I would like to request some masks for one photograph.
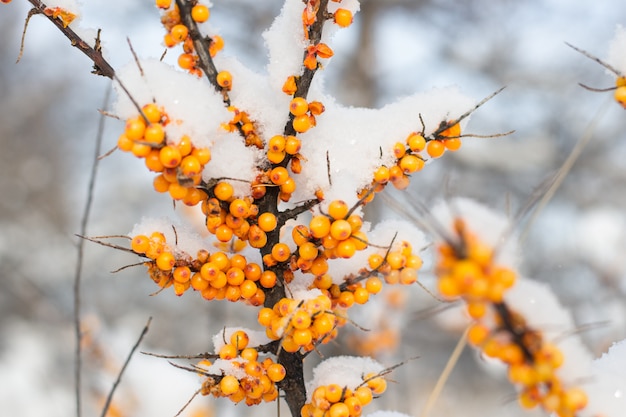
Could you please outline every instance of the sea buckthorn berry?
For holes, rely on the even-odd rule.
[[[295,191],[296,187],[296,183],[294,179],[290,177],[284,182],[284,183],[280,185],[280,188],[281,194],[286,194],[290,195],[291,194]]]
[[[334,16],[334,22],[339,26],[344,28],[350,26],[353,20],[353,16],[351,11],[344,9],[340,8],[335,11]]]
[[[282,243],[276,243],[272,248],[272,257],[279,262],[283,262],[287,260],[288,260],[291,255],[291,252],[289,248],[286,244]]]
[[[240,390],[240,384],[236,377],[229,375],[225,375],[220,382],[219,386],[221,393],[227,396],[234,394]]]
[[[277,185],[281,185],[285,183],[289,177],[289,173],[285,167],[280,166],[272,169],[269,174],[269,178],[272,182],[272,183]]]
[[[426,145],[426,141],[423,135],[415,133],[412,133],[407,139],[407,144],[411,150],[411,151],[415,152],[419,152],[425,149]]]
[[[193,7],[191,11],[191,16],[193,20],[199,23],[203,23],[203,22],[207,21],[210,16],[210,11],[208,7],[204,5],[198,4],[194,6]]]
[[[247,203],[242,199],[234,199],[230,204],[229,208],[229,212],[235,217],[244,218],[248,216],[249,212],[249,207]]]
[[[382,255],[378,254],[373,254],[368,257],[368,264],[371,269],[374,270],[378,268],[382,265],[384,261],[384,257]]]
[[[191,278],[191,271],[189,267],[187,266],[177,266],[173,271],[172,275],[175,281],[182,283],[184,283],[188,282]]]
[[[196,63],[196,57],[193,55],[189,53],[184,53],[179,56],[177,61],[179,66],[184,69],[189,70],[195,67]]]
[[[282,90],[282,91],[288,95],[293,95],[297,90],[296,77],[294,76],[289,76],[283,85]]]
[[[149,238],[145,235],[136,235],[131,241],[131,248],[134,252],[139,254],[143,254],[149,249],[150,243]]]
[[[227,281],[229,285],[234,286],[238,286],[242,284],[245,280],[245,275],[241,269],[236,267],[230,267],[226,272]]]
[[[196,158],[197,158],[200,163],[200,164],[205,165],[210,162],[211,158],[211,152],[209,148],[196,148],[191,151],[191,155],[192,155]],[[181,148],[181,153],[185,154]],[[181,144],[179,144],[179,149],[181,146]],[[181,142],[182,144],[182,140],[181,138]]]
[[[169,271],[174,267],[176,260],[173,254],[169,252],[162,252],[156,259],[156,263],[157,267],[163,271]]]
[[[304,329],[295,329],[292,334],[293,340],[296,344],[301,346],[305,346],[311,343],[313,339],[312,333],[310,329],[306,328]]]
[[[200,174],[202,170],[202,166],[199,160],[193,155],[189,155],[184,157],[180,163],[180,167],[182,174],[190,178],[191,178]]]
[[[366,386],[360,386],[354,391],[353,396],[358,399],[362,406],[368,405],[372,400],[373,398],[372,392],[370,388]]]
[[[346,202],[342,200],[334,200],[329,204],[328,209],[328,213],[334,220],[343,219],[346,217],[349,211],[349,208]]]
[[[280,135],[274,135],[268,142],[268,150],[274,152],[281,152],[285,150],[286,140],[284,136]]]
[[[219,86],[226,89],[230,90],[232,86],[232,76],[230,72],[226,71],[220,71],[217,75],[216,80]]]
[[[440,140],[431,140],[427,143],[426,148],[426,150],[429,156],[433,158],[438,158],[442,156],[445,151],[445,147],[442,141]]]
[[[248,232],[248,241],[250,245],[255,248],[261,248],[265,246],[267,242],[267,236],[265,232],[257,225],[251,225]]]
[[[146,166],[150,171],[155,172],[162,172],[165,167],[161,162],[159,156],[159,149],[152,149],[150,153],[145,157],[144,162]]]
[[[174,168],[178,166],[182,160],[182,156],[178,147],[174,146],[167,145],[160,149],[159,153],[159,157],[162,164],[166,167],[170,168]]]
[[[174,39],[180,42],[184,41],[187,38],[188,34],[188,29],[185,25],[181,24],[176,24],[178,25],[173,26],[171,30],[170,31],[171,34]]]
[[[165,132],[162,125],[158,123],[152,123],[147,126],[144,132],[144,136],[143,140],[151,144],[160,144],[164,141],[165,137]]]
[[[285,139],[285,145],[284,149],[287,154],[291,155],[295,155],[300,151],[301,147],[301,140],[294,136],[287,136]]]
[[[382,288],[382,281],[380,278],[376,277],[370,277],[366,280],[365,284],[365,288],[369,293],[373,294],[377,294]]]
[[[461,135],[461,130],[460,123],[457,122],[447,128],[438,135],[442,137],[457,138]]]
[[[413,173],[420,170],[424,167],[424,161],[416,155],[410,154],[406,154],[408,155],[403,156],[399,162],[399,165],[406,174]]]
[[[296,156],[295,156],[291,158],[290,163],[290,167],[291,171],[295,174],[297,174],[301,173],[302,167],[300,158]]]
[[[286,375],[286,371],[284,367],[280,364],[274,363],[270,365],[269,366],[266,371],[267,375],[272,382],[278,382],[282,381],[285,377]]]
[[[291,100],[289,108],[291,114],[295,116],[300,116],[305,115],[308,111],[309,107],[307,102],[305,98],[300,97],[296,97]]]
[[[170,183],[168,191],[172,199],[176,200],[180,200],[184,199],[187,195],[188,194],[189,188],[186,187],[178,183]]]
[[[233,332],[230,338],[230,344],[234,346],[238,351],[240,351],[246,348],[249,342],[249,338],[246,332],[242,330],[238,330],[234,332]]]
[[[263,271],[261,275],[259,280],[259,284],[264,288],[273,288],[276,284],[277,280],[277,276],[276,275],[273,271],[267,270]]]
[[[307,131],[312,127],[312,123],[310,117],[306,114],[294,117],[292,124],[293,128],[296,132],[303,133]]]
[[[228,201],[233,196],[234,190],[231,184],[224,182],[220,182],[216,184],[213,190],[215,197],[222,201]]]
[[[132,118],[127,120],[126,122],[124,134],[131,140],[140,140],[143,138],[146,126],[145,120],[141,117]]]
[[[309,241],[311,235],[309,230],[306,226],[302,225],[296,225],[292,230],[292,238],[294,242],[298,247]]]
[[[449,139],[445,139],[444,138],[443,143],[446,149],[452,151],[456,151],[460,148],[462,143],[460,139],[461,138],[451,138]]]
[[[274,164],[278,164],[284,160],[286,155],[287,154],[283,151],[276,152],[269,150],[268,150],[267,154],[267,158],[270,162]]]
[[[142,113],[150,123],[157,123],[161,120],[162,114],[161,109],[154,103],[150,103],[142,106]]]
[[[293,327],[297,329],[305,329],[310,327],[311,323],[311,317],[306,311],[302,310],[298,310],[292,315],[290,323]]]
[[[274,214],[269,212],[265,212],[260,215],[257,220],[258,225],[263,231],[268,232],[273,231],[277,226],[277,219]]]
[[[312,115],[317,116],[321,114],[325,111],[325,107],[324,106],[321,102],[317,101],[313,101],[309,103],[308,102],[309,110],[309,111]]]
[[[371,389],[374,394],[382,394],[386,389],[387,384],[386,380],[382,377],[377,377],[373,374],[369,374],[365,376],[365,380],[367,380],[367,386]]]
[[[216,228],[215,235],[218,240],[222,242],[227,242],[231,240],[233,236],[233,230],[225,224],[221,224]]]
[[[369,292],[366,288],[360,287],[356,288],[353,294],[354,300],[355,303],[360,304],[365,304],[369,299]]]
[[[385,166],[380,166],[374,173],[374,181],[381,184],[384,184],[388,182],[390,178],[390,172],[389,168]]]
[[[317,247],[314,243],[307,241],[300,245],[298,249],[298,253],[301,259],[306,260],[313,260],[317,258],[319,251]]]
[[[339,240],[344,240],[350,237],[352,232],[352,228],[350,224],[347,220],[339,219],[341,220],[336,220],[332,222],[330,229],[330,234],[334,239]]]
[[[118,137],[117,146],[121,151],[127,152],[131,151],[134,143],[134,141],[129,138],[124,134],[122,134]]]
[[[168,192],[170,182],[166,180],[164,176],[162,174],[157,176],[153,179],[153,187],[157,192],[162,193]]]
[[[417,272],[415,269],[411,268],[403,268],[400,273],[400,283],[404,285],[409,285],[415,283],[417,280]]]
[[[322,215],[318,215],[313,217],[310,222],[309,227],[311,234],[314,238],[322,238],[330,234],[331,224],[330,219],[326,216]]]
[[[171,0],[155,0],[156,6],[159,8],[164,9],[168,9],[171,5]]]
[[[394,144],[393,149],[394,156],[399,159],[403,157],[405,155],[406,151],[406,145],[400,142],[398,142]]]

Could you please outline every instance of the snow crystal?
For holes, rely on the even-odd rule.
[[[213,375],[230,375],[234,376],[238,379],[241,379],[247,376],[246,372],[241,366],[235,365],[234,360],[217,359],[209,366],[199,366],[199,368],[203,370],[207,373]],[[235,362],[240,362],[243,360],[239,359]]]
[[[626,30],[622,25],[618,25],[616,29],[615,34],[609,45],[609,51],[608,55],[607,62],[624,75],[626,75]],[[609,70],[610,75],[616,75],[611,72]]]
[[[626,407],[626,339],[616,343],[609,349],[608,353],[603,354],[601,358],[595,360],[592,364],[592,375],[589,382],[583,385],[583,387],[587,393],[589,398],[589,405],[579,414],[584,417],[590,417],[600,415],[611,417],[617,417],[622,416]]]
[[[316,387],[331,384],[337,384],[342,387],[346,387],[350,389],[354,389],[363,383],[363,377],[369,373],[379,373],[385,369],[380,363],[368,357],[337,356],[325,360],[318,365],[313,370],[313,378],[307,385],[307,392],[310,396]]]
[[[233,187],[235,196],[244,196],[250,194],[250,183],[257,177],[256,162],[260,156],[260,151],[254,147],[246,147],[240,137],[229,139],[217,142],[211,148],[212,159],[205,167],[202,175],[204,180],[208,182],[212,178],[218,179],[222,178],[227,179],[236,179],[228,181]]]

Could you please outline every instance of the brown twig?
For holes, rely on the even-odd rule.
[[[152,317],[149,318],[140,335],[134,346],[133,346],[122,367],[108,395],[101,413],[101,417],[105,417],[107,413],[115,391],[121,380],[121,378],[133,355],[136,350],[143,339],[146,333],[148,332]]]

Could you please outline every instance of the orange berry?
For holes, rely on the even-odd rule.
[[[187,38],[188,34],[188,29],[185,25],[181,24],[176,25],[171,28],[170,33],[174,39],[180,42],[184,41]]]
[[[232,286],[238,286],[242,284],[245,280],[245,275],[242,270],[242,269],[235,267],[230,267],[226,272],[226,276],[228,284]]]
[[[426,150],[430,157],[434,158],[438,158],[443,155],[445,151],[445,147],[442,141],[440,140],[431,140],[427,143],[426,148]]]
[[[461,132],[460,124],[457,122],[451,125],[439,134],[440,137],[444,137],[457,138],[460,136]],[[450,123],[452,122],[447,122]]]
[[[370,293],[373,294],[377,294],[382,288],[382,281],[380,278],[376,277],[369,277],[366,281],[365,285],[365,289]]]
[[[350,237],[352,232],[352,228],[349,222],[346,220],[339,219],[341,220],[336,220],[332,222],[330,229],[330,234],[334,239],[342,241]]]
[[[182,160],[182,156],[178,147],[174,146],[167,145],[160,149],[159,153],[159,157],[162,164],[166,167],[170,168],[174,168],[178,166]]]
[[[171,0],[155,0],[156,6],[159,8],[164,9],[168,9],[171,5]]]
[[[280,166],[272,169],[269,174],[269,177],[272,182],[273,183],[277,185],[281,185],[285,183],[289,177],[289,173],[285,167]]]
[[[265,212],[260,215],[257,220],[257,224],[263,231],[268,232],[273,231],[277,226],[277,219],[274,214],[269,212]]]
[[[334,200],[329,204],[328,209],[328,214],[335,220],[341,219],[345,219],[349,211],[349,208],[346,202],[342,200]]]
[[[147,118],[150,123],[156,123],[160,122],[162,114],[162,113],[159,107],[154,103],[150,103],[148,104],[147,104],[142,107],[142,111],[143,115]]]
[[[268,150],[272,152],[281,152],[285,150],[286,140],[284,136],[280,135],[274,135],[268,142]]]
[[[614,94],[614,99],[620,104],[624,107],[626,107],[626,86],[622,85],[620,85],[615,89]]]
[[[278,164],[284,160],[286,153],[283,151],[276,152],[269,150],[268,150],[267,154],[267,158],[270,162],[274,164]]]
[[[370,269],[374,270],[378,268],[382,265],[384,261],[384,257],[382,255],[378,254],[373,254],[368,257],[368,262]]]
[[[273,383],[274,382],[278,382],[282,381],[285,377],[286,375],[286,371],[284,367],[280,364],[274,363],[270,365],[269,366],[266,371],[267,375]]]
[[[221,392],[226,396],[232,395],[239,391],[240,388],[240,384],[236,377],[229,375],[225,375],[220,382],[219,387]]]
[[[300,116],[305,115],[308,111],[308,104],[305,98],[300,97],[296,97],[291,100],[289,108],[291,114],[295,116]]]
[[[461,142],[460,138],[451,138],[449,139],[444,139],[443,142],[444,145],[447,150],[454,151],[458,150],[461,146],[462,142]]]
[[[415,152],[419,152],[423,150],[426,146],[426,141],[423,135],[415,133],[412,133],[407,139],[407,144],[411,150],[411,151]]]
[[[165,167],[163,165],[160,160],[159,155],[159,150],[153,148],[145,158],[144,162],[146,166],[150,171],[155,172],[162,172]]]
[[[246,218],[249,214],[249,207],[247,203],[242,199],[234,199],[229,206],[229,211],[234,217],[241,218]]]
[[[215,235],[218,240],[222,242],[227,242],[231,240],[233,236],[233,230],[225,224],[221,224],[216,228]]]
[[[220,182],[216,184],[213,190],[215,197],[222,201],[228,201],[233,195],[234,191],[233,186],[226,182]]]
[[[144,235],[136,235],[131,241],[131,248],[134,252],[139,254],[143,254],[148,250],[150,245],[150,241],[148,237]]]
[[[381,184],[384,184],[388,182],[390,178],[390,172],[389,168],[385,166],[380,166],[374,173],[374,181]]]
[[[254,263],[247,263],[243,269],[245,275],[248,280],[254,281],[258,281],[261,276],[262,272],[261,268],[258,264]]]
[[[285,145],[284,149],[287,154],[291,155],[295,155],[300,151],[301,147],[301,143],[300,139],[299,139],[294,136],[287,136],[285,140]]]
[[[122,134],[118,137],[117,146],[121,151],[127,152],[131,151],[133,146],[134,142],[130,139],[124,134]]]
[[[164,142],[165,136],[165,132],[163,126],[159,123],[152,123],[146,127],[144,134],[144,141],[153,144],[160,144]]]
[[[357,287],[359,288],[356,288],[353,294],[354,300],[355,303],[360,304],[364,304],[369,300],[369,296],[370,292],[365,288],[361,287]]]
[[[368,404],[372,401],[373,397],[373,396],[372,392],[370,388],[366,386],[360,386],[353,393],[354,397],[358,399],[362,406],[364,406]]]
[[[339,26],[344,28],[350,26],[353,20],[353,16],[351,11],[344,9],[340,8],[335,11],[334,16],[334,22]]]
[[[267,236],[265,232],[257,225],[251,225],[248,232],[248,241],[250,245],[255,248],[261,248],[265,246],[267,242]]]
[[[190,69],[194,68],[196,64],[196,57],[193,55],[189,53],[182,53],[178,58],[178,64],[181,68],[189,70]]]
[[[264,288],[273,288],[276,284],[277,278],[276,274],[273,271],[269,270],[265,270],[261,275],[259,280],[259,284]]]
[[[293,128],[296,132],[303,133],[310,129],[312,127],[312,123],[310,118],[308,114],[304,114],[299,116],[294,117],[292,124]]]
[[[207,6],[199,4],[198,4],[194,6],[193,7],[191,11],[191,16],[193,20],[199,23],[203,23],[203,22],[207,21],[210,16],[210,12]]]
[[[306,329],[310,327],[312,321],[310,315],[306,311],[302,310],[297,310],[292,316],[290,322],[292,326],[296,329]]]
[[[189,267],[185,266],[179,266],[174,269],[172,275],[175,281],[182,283],[184,283],[188,282],[191,278],[191,271]]]
[[[131,151],[136,157],[143,158],[147,156],[152,150],[152,148],[150,145],[139,143],[134,143],[132,147]]]
[[[281,193],[286,194],[290,194],[294,192],[296,188],[296,183],[294,179],[290,177],[281,185],[280,184],[280,189]]]
[[[310,329],[306,328],[307,329],[295,329],[292,334],[293,340],[297,345],[301,346],[305,346],[311,343],[313,339],[313,337]]]
[[[124,134],[131,140],[142,140],[145,131],[146,125],[145,120],[141,117],[132,118],[127,120],[126,122]]]
[[[211,152],[209,148],[196,148],[191,151],[191,155],[198,159],[199,163],[202,165],[206,165],[211,159]],[[183,145],[179,144],[179,148]],[[182,139],[181,142],[182,144]],[[183,154],[184,156],[184,151]]]
[[[176,260],[173,254],[169,252],[162,252],[156,259],[156,264],[159,269],[163,271],[169,271],[174,267]]]
[[[234,346],[237,351],[240,351],[246,348],[249,342],[249,337],[245,331],[241,330],[236,330],[238,331],[233,332],[230,338],[230,345]]]
[[[306,260],[313,260],[317,258],[319,250],[315,244],[311,242],[307,241],[300,245],[298,249],[298,253],[301,259]]]
[[[189,155],[184,157],[180,163],[180,167],[182,174],[190,178],[201,174],[202,166],[198,158],[193,155]]]
[[[216,80],[219,86],[228,90],[232,89],[232,76],[230,72],[226,71],[221,71],[216,75]]]
[[[279,262],[283,262],[289,259],[291,255],[290,249],[289,248],[286,244],[282,243],[276,243],[272,248],[272,257],[278,261]]]
[[[162,193],[168,192],[170,182],[166,180],[164,176],[162,174],[157,176],[153,179],[153,187],[157,192]]]
[[[330,220],[327,216],[321,215],[317,215],[312,218],[309,224],[309,228],[312,236],[315,238],[322,238],[330,234],[331,224]]]
[[[399,160],[399,165],[405,174],[413,173],[420,170],[424,167],[424,161],[416,155],[411,154],[407,154]]]

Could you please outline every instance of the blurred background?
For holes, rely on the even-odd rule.
[[[411,193],[427,205],[439,198],[458,195],[474,198],[504,212],[520,208],[542,181],[553,175],[592,125],[593,138],[549,204],[529,224],[523,245],[523,273],[551,286],[580,326],[590,325],[581,335],[594,355],[600,355],[614,341],[626,338],[626,257],[626,188],[624,110],[612,101],[612,93],[592,93],[577,84],[611,87],[615,79],[599,65],[565,46],[566,41],[605,59],[616,25],[626,23],[626,5],[620,0],[585,1],[545,0],[512,1],[394,0],[361,0],[362,10],[351,27],[338,33],[332,62],[324,72],[327,87],[344,105],[380,107],[406,94],[454,84],[478,101],[505,84],[508,88],[473,115],[468,132],[488,135],[516,129],[512,136],[494,139],[466,139],[460,152],[448,154],[413,178]],[[72,416],[74,412],[72,299],[78,237],[100,117],[110,81],[90,74],[92,63],[77,50],[45,19],[35,16],[30,23],[20,64],[16,64],[28,1],[18,0],[2,6],[0,17],[0,279],[0,407],[7,416]],[[256,310],[224,302],[208,303],[192,292],[177,299],[170,290],[151,297],[156,288],[141,267],[110,273],[137,260],[121,252],[86,244],[81,296],[85,336],[83,380],[83,415],[97,415],[119,369],[149,317],[154,318],[141,350],[161,353],[188,354],[211,350],[211,337],[225,325],[255,327]],[[401,293],[390,291],[354,315],[364,327],[382,326],[373,341],[356,329],[347,329],[337,343],[322,348],[323,355],[370,353],[389,366],[413,356],[420,357],[395,371],[386,393],[366,409],[366,414],[380,407],[418,416],[460,335],[460,327],[444,313],[428,314],[441,306],[417,286]],[[135,158],[117,151],[100,162],[88,236],[127,234],[143,216],[179,216],[166,196],[152,192],[152,177]],[[105,54],[115,68],[132,61],[127,36],[140,57],[160,57],[163,30],[153,1],[113,0],[84,2],[81,25],[101,29]],[[168,365],[166,361],[136,353],[119,388],[110,416],[173,416],[198,387],[198,378]],[[518,409],[512,387],[505,382],[504,373],[466,350],[430,416],[541,416]],[[232,55],[261,72],[267,59],[261,35],[281,9],[280,0],[213,0],[211,22],[226,41],[225,54]],[[252,410],[242,405],[233,407],[228,400],[196,399],[183,416],[277,415],[275,403]],[[101,154],[114,147],[123,123],[107,118]],[[372,205],[371,220],[375,222],[389,214]],[[433,280],[425,270],[421,282],[433,289]],[[320,359],[311,354],[306,366],[312,366]]]

